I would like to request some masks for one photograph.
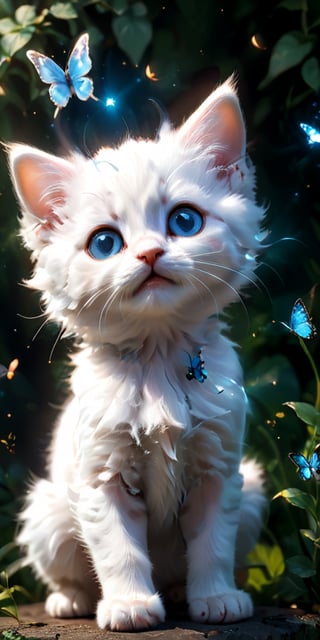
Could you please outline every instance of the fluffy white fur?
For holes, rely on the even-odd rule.
[[[74,154],[65,160],[24,145],[12,145],[10,152],[11,175],[22,210],[22,235],[36,266],[29,286],[40,290],[49,316],[77,337],[79,347],[73,360],[75,368],[71,378],[72,396],[55,431],[49,457],[48,479],[37,480],[29,493],[18,540],[26,549],[28,560],[50,590],[45,609],[53,616],[83,616],[96,610],[98,627],[125,630],[148,628],[164,620],[165,609],[160,595],[177,583],[185,583],[190,616],[198,622],[229,622],[252,615],[252,599],[234,583],[235,556],[240,564],[258,536],[264,502],[258,468],[250,463],[240,469],[247,407],[239,361],[233,345],[223,334],[219,313],[238,296],[239,289],[253,281],[258,232],[263,213],[254,200],[254,170],[246,159],[245,129],[234,87],[229,81],[215,91],[176,132],[165,125],[158,140],[127,140],[117,149],[102,148],[93,159]],[[98,228],[111,228],[123,236],[124,249],[103,261],[90,257],[87,238]],[[193,236],[173,235],[168,229],[169,213],[181,205],[191,207],[203,215],[203,228]],[[189,362],[201,346],[209,378],[203,383],[186,378]]]

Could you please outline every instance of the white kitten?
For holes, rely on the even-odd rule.
[[[235,90],[230,80],[215,91],[176,132],[164,125],[158,141],[129,139],[117,149],[102,148],[92,160],[76,154],[64,160],[24,145],[12,145],[10,155],[12,178],[22,209],[22,235],[36,265],[29,286],[41,290],[48,314],[78,339],[71,384],[73,395],[56,429],[49,458],[48,479],[37,480],[29,494],[18,542],[26,548],[28,561],[51,590],[45,607],[52,616],[84,616],[97,609],[97,625],[117,630],[143,629],[164,621],[165,611],[160,595],[175,583],[184,582],[191,619],[204,622],[231,622],[253,614],[250,596],[234,586],[235,554],[241,562],[258,537],[264,500],[256,467],[244,464],[245,486],[240,471],[247,405],[240,365],[232,343],[223,335],[219,314],[229,302],[237,299],[239,289],[254,280],[255,254],[258,249],[257,236],[263,213],[254,200],[254,171],[246,160],[245,130]],[[196,358],[201,347],[208,378],[202,381],[201,363]]]

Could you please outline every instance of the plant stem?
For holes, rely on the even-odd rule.
[[[308,349],[303,339],[299,337],[298,337],[300,345],[308,359],[313,371],[315,377],[316,385],[316,391],[315,410],[319,412],[320,412],[320,379],[318,371],[313,358]]]

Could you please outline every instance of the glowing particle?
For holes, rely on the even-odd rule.
[[[266,50],[267,48],[264,43],[263,40],[262,36],[259,34],[254,34],[251,38],[250,43],[251,41],[252,46],[260,50]]]
[[[276,418],[281,419],[285,418],[285,413],[280,411],[275,414]]]
[[[111,96],[110,96],[106,98],[105,103],[106,107],[110,108],[114,108],[116,105],[116,99]]]
[[[159,79],[156,75],[154,71],[153,72],[149,64],[146,66],[145,73],[146,77],[154,82],[158,82],[159,80]]]

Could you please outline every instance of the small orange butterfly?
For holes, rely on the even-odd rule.
[[[0,363],[0,378],[6,377],[8,380],[12,380],[15,374],[15,372],[19,364],[19,360],[16,358],[10,362],[8,368]]]

